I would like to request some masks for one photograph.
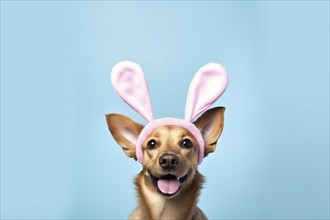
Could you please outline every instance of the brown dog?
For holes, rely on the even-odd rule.
[[[143,155],[142,170],[135,179],[135,183],[138,193],[138,205],[134,212],[130,215],[129,219],[207,219],[204,213],[197,206],[197,199],[204,181],[204,177],[197,171],[198,159],[198,143],[194,136],[186,129],[179,126],[167,125],[156,128],[146,139],[142,145]],[[124,115],[116,114],[107,114],[106,118],[109,129],[113,137],[122,148],[127,156],[136,159],[136,150],[135,143],[143,127]],[[215,151],[217,141],[223,131],[225,107],[217,107],[208,110],[201,115],[194,123],[202,134],[205,144],[204,157]]]

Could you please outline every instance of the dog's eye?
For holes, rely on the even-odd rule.
[[[157,142],[153,139],[151,139],[147,144],[147,148],[149,149],[153,149],[157,147]]]
[[[182,139],[181,146],[181,147],[186,148],[191,148],[193,146],[192,142],[188,139],[184,139],[183,141]]]

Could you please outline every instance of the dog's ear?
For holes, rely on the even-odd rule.
[[[113,137],[116,141],[122,148],[127,156],[136,160],[136,145],[138,137],[140,133],[143,128],[143,126],[135,122],[129,118],[123,115],[117,114],[108,114],[107,116],[106,114],[106,119],[108,126],[109,129]]]
[[[210,109],[203,113],[194,123],[197,128],[201,131],[205,144],[204,157],[205,157],[210,153],[214,152],[216,148],[216,145],[217,141],[221,134],[223,130],[224,122],[224,116],[225,108],[223,107],[217,107]]]

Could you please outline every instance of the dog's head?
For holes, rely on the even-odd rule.
[[[110,114],[106,116],[109,129],[114,138],[121,146],[128,157],[136,158],[143,166],[143,172],[146,184],[163,195],[171,198],[177,195],[192,183],[196,173],[198,164],[202,162],[203,158],[215,150],[217,141],[223,129],[224,113],[224,107],[215,108],[204,111],[222,95],[226,88],[228,83],[228,76],[224,67],[216,63],[210,63],[205,65],[199,69],[193,78],[190,84],[187,97],[185,113],[185,119],[169,118],[154,119],[150,96],[147,82],[141,67],[137,64],[129,61],[124,61],[115,65],[112,70],[111,77],[111,81],[114,88],[118,95],[130,106],[149,122],[145,127],[137,123],[125,116],[117,114]],[[194,120],[199,116],[198,120]]]
[[[142,144],[142,158],[143,172],[145,180],[149,185],[153,185],[153,189],[168,198],[172,198],[176,196],[191,184],[194,178],[197,169],[198,163],[199,144],[195,137],[190,131],[183,127],[175,125],[165,125],[156,128],[146,137]],[[122,148],[128,157],[136,159],[136,144],[139,136],[144,127],[124,115],[116,114],[110,114],[106,116],[109,129],[113,137]],[[210,153],[214,152],[216,148],[216,143],[222,132],[224,123],[224,107],[216,107],[206,111],[193,123],[201,133],[205,144],[203,155],[205,157]]]

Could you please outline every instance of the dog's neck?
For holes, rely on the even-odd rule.
[[[204,181],[204,177],[196,170],[195,176],[192,182],[185,188],[176,197],[169,199],[163,196],[152,187],[154,187],[150,182],[146,181],[142,171],[136,178],[135,182],[137,187],[139,204],[138,207],[144,214],[145,218],[152,219],[191,219],[195,213],[197,208],[197,199],[199,195],[202,185]]]

